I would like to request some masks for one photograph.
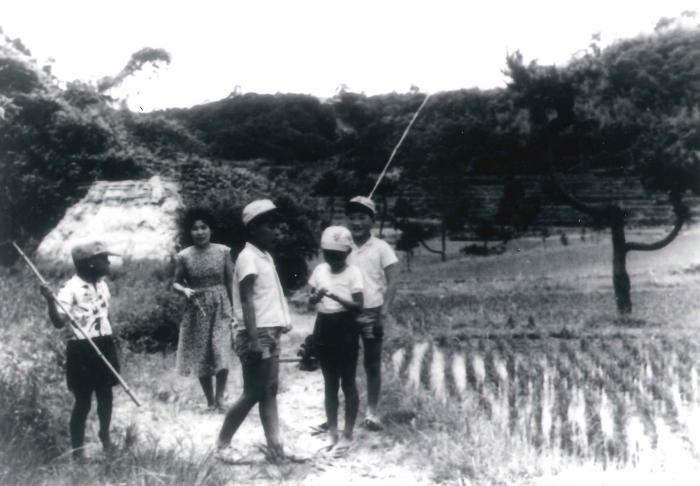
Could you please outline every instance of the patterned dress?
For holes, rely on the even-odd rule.
[[[232,342],[231,327],[233,315],[225,284],[226,259],[230,259],[230,250],[227,246],[211,243],[204,251],[194,246],[181,250],[177,257],[180,267],[187,286],[198,291],[193,298],[189,299],[180,326],[177,354],[177,370],[181,375],[186,376],[195,373],[198,377],[211,376],[222,370],[229,368],[232,360]]]

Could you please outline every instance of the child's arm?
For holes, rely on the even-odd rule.
[[[357,292],[352,294],[352,301],[342,298],[330,292],[325,291],[325,296],[343,305],[346,309],[356,311],[360,311],[363,307],[363,296],[362,292]]]
[[[397,291],[398,275],[398,264],[394,263],[384,268],[385,275],[387,283],[387,289],[384,298],[384,303],[381,309],[380,314],[385,321],[387,316],[388,315],[394,300]]]
[[[241,299],[241,304],[244,323],[249,339],[249,354],[255,357],[262,357],[262,352],[259,345],[257,337],[257,327],[255,311],[255,306],[253,298],[254,292],[254,286],[256,275],[252,274],[246,276],[239,284]]]
[[[46,299],[48,307],[49,318],[54,326],[59,329],[65,326],[67,318],[64,317],[59,311],[53,294],[48,285],[41,285],[40,290],[42,296]]]
[[[320,291],[323,289],[317,290],[316,288],[312,287],[311,286],[309,295],[308,306],[310,310],[317,304],[318,304],[323,297],[324,294]]]

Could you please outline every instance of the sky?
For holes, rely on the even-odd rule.
[[[112,94],[127,99],[130,109],[148,111],[161,108],[187,106],[220,99],[237,90],[241,92],[310,94],[324,98],[332,96],[342,84],[352,91],[370,94],[407,91],[414,85],[424,92],[477,87],[486,89],[505,85],[504,68],[506,55],[520,49],[526,60],[562,64],[588,46],[594,33],[600,33],[602,44],[652,31],[660,17],[677,17],[685,10],[697,10],[697,0],[630,1],[626,0],[551,1],[547,0],[482,0],[478,1],[425,0],[227,0],[123,0],[106,2],[98,0],[1,0],[0,5],[0,27],[12,38],[19,37],[41,63],[52,59],[53,73],[62,81],[78,79],[91,82],[119,72],[133,53],[144,47],[164,48],[172,55],[172,64],[158,71],[149,70],[130,79]]]

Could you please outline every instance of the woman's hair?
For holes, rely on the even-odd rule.
[[[203,221],[210,229],[213,233],[215,230],[215,219],[211,211],[204,208],[195,207],[186,209],[181,219],[181,230],[183,238],[186,242],[191,242],[191,237],[190,232],[196,221]]]

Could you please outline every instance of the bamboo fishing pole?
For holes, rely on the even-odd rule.
[[[431,97],[431,94],[427,94],[425,98],[414,114],[395,147],[394,148],[384,168],[380,174],[373,188],[369,193],[368,198],[371,199],[385,175],[399,148],[402,144],[420,113],[430,97]]]
[[[140,403],[134,395],[129,387],[120,375],[102,353],[92,340],[78,324],[64,306],[57,298],[53,292],[50,292],[51,297],[61,310],[68,318],[72,325],[90,345],[118,381],[121,386],[136,405],[140,407]],[[32,262],[14,241],[10,242],[16,250],[22,257],[42,284],[48,287],[48,283],[41,274]]]

